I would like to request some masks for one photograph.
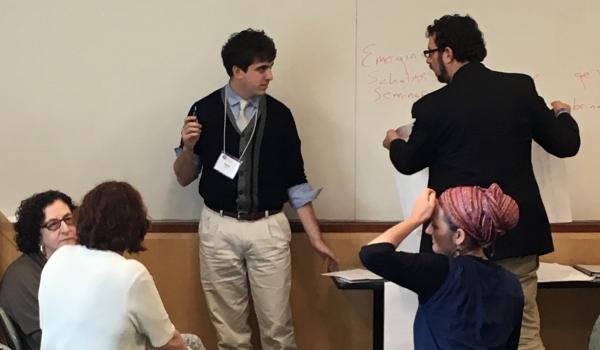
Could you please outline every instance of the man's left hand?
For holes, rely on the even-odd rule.
[[[570,114],[571,112],[571,106],[568,104],[561,101],[552,101],[551,104],[553,110],[556,116],[558,116],[560,113],[565,112]]]
[[[333,252],[329,248],[323,241],[322,239],[317,239],[319,240],[311,241],[311,244],[314,250],[326,261],[327,265],[327,272],[338,270],[338,261]]]

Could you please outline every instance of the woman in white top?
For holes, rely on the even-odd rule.
[[[80,245],[62,247],[56,251],[46,264],[42,273],[39,291],[40,321],[42,332],[41,349],[62,350],[134,350],[144,350],[148,344],[157,349],[172,350],[186,349],[183,339],[169,319],[152,278],[147,269],[139,261],[124,259],[123,252],[139,252],[145,249],[141,244],[148,228],[147,213],[139,192],[125,182],[107,182],[99,185],[85,195],[80,207],[77,220]]]

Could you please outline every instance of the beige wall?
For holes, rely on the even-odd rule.
[[[322,350],[363,350],[371,348],[372,295],[370,291],[342,291],[335,288],[331,280],[318,274],[324,271],[324,266],[312,251],[305,234],[292,234],[293,283],[291,299],[299,349]],[[164,303],[176,327],[182,331],[195,333],[201,336],[208,349],[215,349],[215,334],[209,320],[200,284],[198,270],[197,235],[190,233],[149,233],[146,240],[147,251],[135,257],[142,261],[152,273]],[[542,335],[548,349],[584,349],[593,322],[600,312],[600,288],[588,289],[540,289],[539,296],[543,330]],[[554,235],[556,252],[547,256],[542,260],[566,263],[587,263],[600,264],[600,233],[561,233]],[[362,245],[373,237],[376,233],[326,233],[325,238],[329,246],[336,252],[343,268],[359,266],[357,252]],[[14,248],[4,238],[0,247],[0,268],[3,273],[5,267],[16,255]],[[10,225],[2,225],[2,235],[11,235]]]

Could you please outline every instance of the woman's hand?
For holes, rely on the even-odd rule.
[[[417,198],[414,203],[412,211],[409,219],[415,221],[420,225],[427,221],[431,217],[436,205],[436,192],[430,188],[426,188]]]
[[[389,243],[397,247],[407,236],[431,217],[436,204],[436,193],[431,189],[426,189],[416,200],[414,204],[413,209],[410,216],[401,222],[388,229],[370,242],[367,244]]]

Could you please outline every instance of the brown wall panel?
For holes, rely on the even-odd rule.
[[[319,257],[314,254],[305,233],[292,234],[292,284],[291,302],[299,349],[324,350],[350,349],[363,350],[371,348],[372,292],[367,290],[343,291],[336,289],[331,280],[320,275],[325,268]],[[182,331],[195,333],[201,336],[208,349],[215,349],[216,337],[208,316],[199,277],[198,252],[198,239],[196,233],[149,233],[146,238],[145,244],[148,250],[133,257],[143,262],[152,273],[166,308],[177,328]],[[580,289],[540,289],[538,297],[542,322],[542,336],[548,349],[583,349],[594,320],[600,313],[600,288]],[[569,264],[579,263],[600,264],[600,235],[596,233],[554,233],[555,252],[542,257],[542,261]],[[341,233],[325,233],[325,240],[339,258],[342,269],[360,266],[357,253],[361,246],[378,233],[345,232]],[[4,269],[18,254],[10,241],[12,230],[9,223],[1,223],[2,243],[0,247],[0,268]],[[256,323],[253,319],[251,323],[256,333]]]

